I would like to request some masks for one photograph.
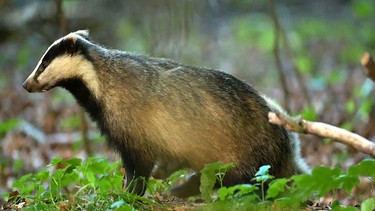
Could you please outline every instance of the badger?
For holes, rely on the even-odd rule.
[[[72,94],[77,101],[87,112],[107,141],[107,145],[120,155],[126,174],[126,183],[129,189],[140,195],[145,193],[147,182],[156,164],[157,166],[155,175],[161,179],[182,168],[189,168],[196,173],[183,184],[172,188],[170,193],[181,198],[199,194],[200,171],[206,164],[218,162],[225,164],[233,163],[237,166],[229,170],[223,180],[223,185],[228,186],[244,183],[251,183],[255,173],[262,165],[271,165],[270,173],[278,178],[291,176],[298,173],[308,173],[309,169],[300,155],[299,137],[280,126],[269,123],[267,115],[269,111],[283,111],[280,107],[248,84],[227,73],[212,69],[185,65],[168,59],[151,57],[140,54],[106,48],[92,41],[87,30],[80,30],[71,33],[57,40],[47,49],[34,70],[23,83],[23,87],[29,92],[44,92],[56,87],[62,87]]]

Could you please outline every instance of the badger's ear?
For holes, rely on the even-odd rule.
[[[87,40],[89,40],[89,30],[79,30],[73,33],[76,34],[82,37]]]
[[[69,38],[65,39],[63,39],[60,44],[61,46],[65,51],[65,52],[71,56],[72,56],[76,53],[78,52],[79,48],[79,46],[76,40]]]

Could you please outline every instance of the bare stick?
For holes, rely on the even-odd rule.
[[[365,70],[365,73],[367,77],[371,79],[371,80],[375,82],[375,63],[373,59],[369,53],[367,52],[362,56],[361,60],[361,64],[364,66]]]
[[[287,85],[287,77],[285,76],[285,72],[281,63],[280,52],[279,45],[281,41],[283,42],[288,58],[292,66],[292,69],[296,76],[297,82],[308,106],[312,107],[311,97],[306,86],[306,84],[301,73],[298,69],[295,63],[293,58],[293,54],[288,41],[285,31],[282,26],[277,15],[276,9],[275,0],[269,0],[269,6],[270,14],[274,24],[274,29],[275,33],[273,53],[276,60],[276,66],[280,76],[285,95],[284,98],[285,103],[287,106],[289,91]],[[288,111],[288,106],[287,109]]]
[[[64,35],[68,33],[68,28],[66,20],[64,14],[63,9],[62,0],[56,0],[56,6],[60,26],[64,34]]]
[[[301,133],[313,134],[321,137],[330,138],[338,142],[348,145],[352,146],[359,151],[375,157],[375,144],[359,135],[348,131],[325,123],[308,121],[303,119],[300,117],[295,118],[291,117],[284,113],[276,112],[269,112],[268,117],[270,122],[278,125],[283,126],[289,130]]]
[[[278,71],[280,79],[281,79],[281,85],[283,89],[284,93],[284,104],[287,111],[289,111],[289,103],[288,105],[289,94],[287,78],[283,70],[283,68],[280,56],[280,50],[279,46],[280,40],[280,35],[281,27],[277,17],[274,0],[269,0],[270,11],[271,15],[274,25],[274,32],[275,36],[274,37],[273,52],[276,64],[276,70]]]

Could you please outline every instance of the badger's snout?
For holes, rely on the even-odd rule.
[[[44,86],[37,81],[32,78],[28,78],[28,80],[27,78],[23,84],[23,88],[29,92],[29,93],[36,92],[41,92],[46,91],[50,88],[48,88],[45,86]]]
[[[29,85],[28,80],[25,80],[25,81],[22,86],[23,86],[23,88],[29,92],[32,92],[31,86]]]

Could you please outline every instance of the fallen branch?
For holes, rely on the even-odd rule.
[[[367,77],[371,79],[371,80],[375,82],[375,63],[373,59],[369,53],[367,52],[362,56],[361,60],[361,64],[364,66],[365,70],[365,73]]]
[[[287,129],[291,131],[316,135],[321,137],[330,138],[336,141],[344,144],[349,145],[362,152],[375,157],[375,144],[359,135],[348,131],[325,123],[308,121],[303,119],[300,117],[291,117],[284,113],[276,112],[269,112],[268,117],[270,122],[278,125],[283,126]]]

